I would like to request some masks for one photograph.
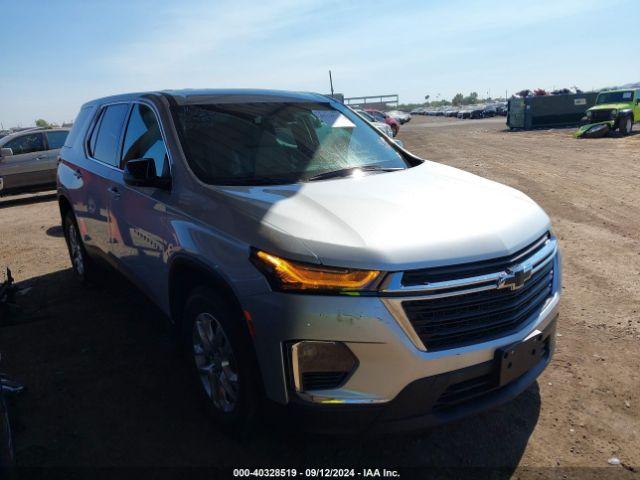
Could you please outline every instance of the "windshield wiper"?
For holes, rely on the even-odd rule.
[[[227,178],[212,179],[210,183],[217,185],[236,186],[246,186],[269,185],[280,185],[296,183],[299,180],[295,178],[285,178],[253,177],[233,177]]]
[[[351,167],[325,172],[303,179],[306,181],[312,181],[333,178],[352,176],[356,171],[377,172],[388,172],[400,170],[404,170],[404,167],[383,167],[372,165],[365,166]]]

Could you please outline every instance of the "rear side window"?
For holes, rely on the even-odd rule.
[[[11,148],[14,155],[24,154],[42,151],[44,150],[44,139],[42,133],[34,133],[20,136],[8,142],[4,146],[4,148]]]
[[[48,143],[49,150],[59,149],[63,146],[68,135],[69,131],[53,131],[49,132],[46,132],[47,139]]]
[[[91,106],[83,107],[77,116],[70,131],[67,136],[64,145],[66,147],[72,147],[74,143],[80,132],[84,131],[93,111],[95,107]]]
[[[91,153],[94,158],[104,163],[114,166],[118,166],[119,162],[117,152],[121,133],[124,122],[129,106],[128,104],[118,104],[116,105],[108,106],[102,113],[99,125],[96,126],[97,132],[94,143],[92,138]]]
[[[134,104],[129,120],[125,136],[123,150],[123,164],[130,160],[135,159],[148,158],[154,160],[157,175],[161,177],[166,177],[169,175],[167,155],[165,145],[161,134],[160,127],[153,111],[148,106],[140,104]]]

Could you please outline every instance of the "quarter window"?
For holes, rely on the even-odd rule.
[[[48,142],[48,146],[50,150],[59,149],[64,145],[66,139],[69,132],[67,131],[52,131],[46,133],[47,138]]]
[[[14,155],[24,154],[42,151],[44,150],[44,141],[42,133],[35,133],[23,135],[8,142],[4,146],[4,148],[11,148]]]
[[[117,152],[122,128],[129,106],[126,104],[118,104],[106,107],[102,115],[99,123],[96,127],[97,133],[94,140],[95,129],[91,141],[91,148],[93,157],[100,161],[113,166],[118,166]]]
[[[165,145],[161,133],[159,124],[151,108],[142,104],[134,104],[129,120],[125,136],[123,150],[123,166],[128,161],[134,159],[148,158],[154,160],[157,176],[162,177],[169,176],[167,155]]]

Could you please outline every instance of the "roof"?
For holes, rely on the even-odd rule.
[[[334,100],[326,96],[317,93],[259,89],[182,89],[129,93],[99,98],[86,103],[88,105],[130,101],[151,96],[161,96],[170,97],[179,105],[187,105],[209,103],[267,102],[285,101],[290,102],[325,102]]]
[[[17,137],[21,136],[25,134],[38,132],[61,131],[70,131],[70,127],[53,127],[49,128],[45,127],[34,127],[21,130],[4,135],[0,134],[0,138],[3,144],[5,144],[9,141]]]

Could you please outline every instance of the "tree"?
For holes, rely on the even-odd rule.
[[[35,124],[37,127],[46,128],[50,127],[50,124],[45,120],[41,118],[35,121]]]
[[[476,104],[478,101],[478,93],[476,92],[471,92],[469,96],[463,98],[463,103],[469,105]]]
[[[462,93],[457,93],[453,98],[451,102],[454,106],[458,106],[462,104],[464,99],[464,97]]]

